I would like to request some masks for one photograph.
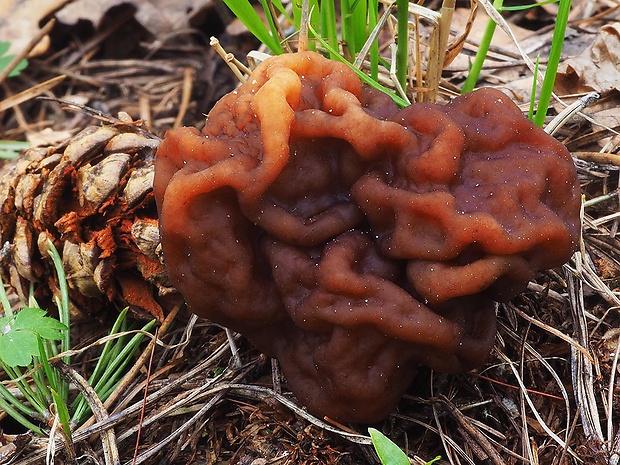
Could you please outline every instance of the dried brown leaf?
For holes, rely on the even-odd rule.
[[[138,22],[154,35],[165,34],[189,26],[189,18],[208,7],[212,6],[213,0],[90,0],[77,0],[68,5],[58,12],[56,16],[59,21],[68,24],[74,24],[81,20],[88,20],[98,27],[105,13],[115,6],[123,4],[132,4],[136,9],[135,17]]]
[[[602,94],[608,93],[612,90],[620,90],[620,23],[616,22],[602,27],[591,45],[579,55],[568,59],[561,63],[558,69],[558,82],[568,93],[575,93],[593,90]]]
[[[0,464],[11,463],[25,448],[29,444],[33,437],[33,435],[31,431],[21,434],[14,435],[4,434],[0,429]]]
[[[16,54],[22,51],[37,34],[40,29],[40,23],[49,15],[66,4],[71,0],[0,0],[0,37],[4,40],[11,42],[11,46],[9,50],[9,54]],[[48,48],[50,41],[49,36],[44,36],[37,46],[32,50],[31,55],[38,55],[44,53]]]

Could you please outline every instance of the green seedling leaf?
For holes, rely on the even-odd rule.
[[[27,366],[32,362],[32,357],[38,354],[37,339],[34,333],[22,331],[12,331],[7,334],[3,334],[0,338],[0,359],[10,367]]]
[[[17,314],[0,318],[0,359],[10,367],[27,366],[32,362],[32,357],[39,355],[38,337],[51,340],[61,339],[63,331],[68,329],[65,325],[53,318],[45,316],[46,312],[41,309],[25,307]]]
[[[6,41],[0,41],[0,72],[6,68],[16,55],[6,55],[10,47],[10,42]],[[10,72],[9,77],[13,77],[19,75],[20,72],[27,67],[28,63],[26,59],[20,61],[16,67]]]
[[[61,339],[62,335],[61,331],[68,330],[67,326],[55,319],[47,316],[44,310],[38,308],[24,307],[15,317],[13,327],[14,330],[30,331],[44,339],[56,340]]]
[[[60,423],[62,426],[64,433],[67,438],[71,438],[70,417],[69,411],[67,406],[64,400],[59,393],[52,389],[52,394],[54,401],[55,407]]]
[[[393,442],[379,431],[373,428],[369,428],[368,430],[371,437],[371,440],[380,460],[383,465],[410,465],[410,462],[406,454]]]

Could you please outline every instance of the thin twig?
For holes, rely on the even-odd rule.
[[[192,91],[195,72],[193,68],[187,67],[184,71],[184,76],[183,80],[181,100],[178,112],[172,127],[176,128],[182,125],[183,120],[191,102]]]
[[[51,363],[69,383],[74,383],[78,388],[86,400],[94,415],[97,421],[103,421],[109,418],[108,413],[94,390],[85,378],[84,378],[74,369],[60,360]],[[117,446],[116,435],[112,426],[110,426],[101,432],[101,436],[103,449],[106,465],[120,465],[120,458]]]
[[[19,93],[6,98],[0,101],[0,113],[1,113],[10,108],[30,100],[48,91],[63,81],[67,77],[64,75],[60,75],[41,83],[31,87]]]
[[[147,372],[145,383],[143,399],[143,407],[140,412],[140,417],[138,423],[140,427],[137,432],[134,454],[132,462],[133,465],[137,465],[137,460],[143,423],[146,409],[146,400],[148,396],[148,389],[150,380],[150,376],[152,371],[152,364],[155,351],[155,344],[153,343],[151,348],[148,367]],[[155,341],[159,335],[158,330],[155,333]]]
[[[461,411],[446,397],[440,393],[438,397],[448,410],[451,415],[467,433],[474,438],[494,465],[505,465],[504,461],[485,435],[479,430],[471,425],[468,421],[466,416]]]
[[[591,92],[580,98],[568,106],[549,122],[544,129],[548,134],[553,135],[568,122],[572,119],[573,116],[588,106],[596,102],[601,96],[596,92]]]
[[[578,350],[592,362],[594,361],[593,357],[587,349],[580,344],[576,340],[556,329],[528,315],[524,312],[519,309],[514,305],[510,304],[510,309],[526,320],[531,323],[550,333],[563,340]]]
[[[225,51],[217,38],[211,36],[210,41],[210,46],[212,46],[228,66],[236,77],[241,83],[245,83],[247,80],[237,63],[234,55]]]
[[[613,444],[613,406],[613,398],[615,393],[615,389],[616,369],[617,369],[620,352],[620,336],[616,341],[616,348],[614,352],[614,355],[608,387],[607,412],[607,440],[609,444]]]
[[[574,457],[578,459],[579,458],[572,449],[568,446],[564,440],[559,437],[556,433],[552,431],[540,415],[529,395],[521,377],[518,371],[514,366],[514,364],[510,359],[500,352],[498,353],[507,363],[521,388],[521,392],[524,398],[537,421],[548,436],[564,449],[565,449]],[[572,348],[570,349],[574,350],[576,349]]]
[[[298,52],[305,52],[308,47],[308,26],[310,19],[310,11],[309,0],[302,0],[301,13],[300,26],[300,30],[298,44]]]

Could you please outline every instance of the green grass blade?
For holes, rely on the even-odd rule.
[[[60,423],[67,438],[71,438],[70,416],[65,399],[63,399],[59,393],[52,389],[52,394],[56,408],[56,412],[58,416]]]
[[[370,60],[370,77],[376,81],[378,80],[379,58],[379,42],[378,37],[373,41],[369,52]],[[368,27],[369,33],[374,30],[378,23],[378,0],[369,0],[368,13]]]
[[[14,396],[8,389],[4,384],[0,383],[0,399],[9,404],[24,414],[32,418],[38,419],[42,419],[45,417],[41,413],[33,409],[28,407],[24,402]]]
[[[109,361],[114,359],[119,350],[118,339],[110,339],[105,343],[101,353],[98,358],[96,365],[92,373],[88,379],[89,385],[94,386],[99,382],[104,375]],[[73,403],[73,421],[78,424],[82,423],[83,418],[90,410],[85,398],[80,393]],[[120,312],[109,333],[111,335],[124,331],[126,327],[126,318],[128,307]]]
[[[321,20],[321,34],[334,51],[339,49],[337,31],[337,27],[335,5],[334,0],[321,0],[320,8]],[[335,59],[334,54],[330,52],[330,58]]]
[[[105,370],[105,362],[109,357],[115,346],[116,340],[108,340],[104,345],[103,349],[93,372],[89,378],[89,382],[91,385],[97,381],[102,375]],[[125,322],[129,308],[125,308],[120,312],[109,333],[111,335],[119,333]]]
[[[62,381],[60,378],[59,374],[49,363],[49,354],[46,348],[45,342],[43,341],[41,337],[37,337],[39,348],[39,352],[40,362],[42,366],[47,380],[47,384],[45,387],[46,396],[50,399],[53,397],[51,391],[58,391]],[[49,390],[46,386],[49,385]],[[38,370],[39,373],[42,370]],[[65,397],[65,403],[67,400]]]
[[[96,368],[98,375],[95,379],[92,375],[89,382],[101,400],[105,401],[120,381],[126,369],[144,337],[144,334],[138,333],[133,336],[127,343],[127,337],[125,337],[115,340],[113,346],[109,349],[105,355],[100,357]],[[83,397],[79,396],[75,402],[73,421],[79,424],[90,411],[90,408]],[[154,325],[156,321],[151,321],[142,327],[142,331],[149,331]],[[119,329],[126,330],[120,325]]]
[[[31,145],[27,142],[17,141],[4,140],[0,140],[0,159],[14,159],[18,157],[21,151],[26,149]]]
[[[105,391],[115,384],[118,379],[122,376],[124,370],[131,360],[133,355],[144,338],[144,334],[139,333],[134,335],[128,343],[123,345],[122,349],[118,354],[108,365],[100,381],[104,383],[99,382],[95,388],[97,393]],[[154,320],[143,326],[142,330],[147,332],[154,326],[155,322]]]
[[[276,25],[277,18],[274,18],[268,0],[260,0],[265,15],[267,19],[269,25],[270,33],[271,37],[275,38],[279,37],[278,29]],[[277,44],[280,45],[279,40],[275,40],[279,43]]]
[[[317,31],[321,30],[322,26],[322,14],[320,5],[319,0],[310,0],[310,13],[309,11],[310,19],[310,25],[312,25],[314,30]],[[308,45],[308,49],[316,51],[316,41],[309,41]],[[313,37],[310,31],[308,36]]]
[[[38,426],[32,422],[11,404],[7,402],[0,392],[0,409],[5,412],[20,424],[29,430],[33,431],[36,435],[44,436],[45,434],[43,430]]]
[[[264,24],[256,11],[248,0],[224,0],[224,2],[231,11],[261,43],[265,44],[274,54],[282,54],[283,50],[281,45],[275,36],[273,36]]]
[[[368,35],[367,12],[367,0],[354,0],[351,6],[353,34],[354,36],[355,49],[351,52],[353,52],[352,60],[354,61],[356,55],[362,48],[366,41]]]
[[[57,302],[59,314],[59,319],[68,329],[70,326],[70,308],[68,290],[67,280],[60,255],[51,240],[47,239],[48,253],[54,265],[59,284],[60,294],[60,301]],[[70,331],[63,331],[63,337],[61,341],[62,351],[67,351],[71,349],[70,338]],[[65,356],[62,361],[69,364],[71,359],[67,356]]]
[[[49,386],[47,376],[43,370],[39,369],[32,373],[32,378],[34,385],[33,394],[38,397],[42,405],[49,405],[52,401],[52,396],[48,386]],[[40,362],[39,357],[34,357],[33,360],[36,366]]]
[[[376,81],[372,80],[368,75],[355,67],[330,47],[328,43],[319,36],[317,36],[317,39],[326,50],[330,53],[334,53],[335,55],[336,61],[346,64],[353,70],[362,81],[371,87],[384,93],[391,97],[401,108],[409,105],[408,102],[380,84]],[[316,31],[312,31],[315,35],[316,35]]]
[[[571,0],[560,0],[549,58],[540,94],[538,106],[534,120],[535,125],[542,127],[544,123],[550,103],[557,74],[557,70],[561,57],[571,4]]]
[[[59,314],[59,320],[68,328],[70,328],[70,308],[67,279],[60,255],[52,242],[49,238],[47,241],[48,250],[47,251],[54,265],[59,285],[60,297],[56,297],[55,302],[57,306]],[[71,350],[70,329],[62,331],[61,347],[61,351],[64,352]],[[63,399],[68,399],[69,389],[69,384],[65,381],[59,378],[59,382],[57,386],[58,391]],[[62,360],[68,365],[70,364],[70,356],[64,356]]]
[[[487,56],[496,27],[496,23],[493,19],[489,18],[488,22],[475,57],[470,70],[461,90],[461,95],[474,90],[475,87],[480,75],[482,68]],[[501,11],[503,4],[503,0],[495,0],[493,5],[496,10]]]
[[[23,377],[23,373],[16,367],[11,367],[3,363],[2,366],[5,372],[15,384],[26,400],[30,403],[31,407],[41,414],[43,416],[45,416],[47,412],[47,404],[39,398],[36,393],[30,385]]]
[[[343,43],[350,53],[352,55],[354,55],[356,50],[355,37],[353,23],[352,0],[341,0],[341,34]]]
[[[2,306],[4,313],[5,316],[12,316],[14,313],[11,306],[9,301],[8,298],[2,278],[0,277],[0,302]]]
[[[283,15],[284,19],[290,23],[291,24],[295,24],[293,19],[289,14],[286,9],[282,4],[280,0],[271,0],[271,2],[275,7],[278,11],[279,14]]]
[[[537,7],[550,4],[556,3],[560,0],[546,0],[538,3],[534,3],[523,5],[508,6],[504,7],[503,8],[504,11],[520,11]]]
[[[396,4],[397,8],[397,20],[398,24],[397,31],[398,35],[396,57],[396,75],[402,89],[406,91],[407,87],[408,63],[408,29],[409,11],[408,13],[409,0],[397,0]]]

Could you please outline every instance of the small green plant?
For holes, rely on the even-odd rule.
[[[470,67],[468,75],[461,89],[462,94],[473,91],[480,76],[481,71],[487,56],[496,27],[496,22],[491,18],[489,18],[475,57],[473,62]],[[498,12],[502,12],[503,0],[495,0],[492,5]]]
[[[7,55],[8,50],[10,49],[11,43],[8,41],[0,41],[0,72],[4,71],[11,62],[17,55]],[[27,60],[23,59],[17,65],[9,74],[8,77],[14,77],[20,74],[20,72],[26,68],[28,64]]]
[[[551,3],[559,3],[559,7],[549,56],[543,81],[540,92],[538,106],[534,115],[533,109],[536,93],[539,68],[539,58],[537,58],[531,98],[532,106],[529,117],[535,124],[542,127],[547,114],[551,98],[563,47],[565,35],[572,0],[549,0],[538,3],[508,7],[503,7],[503,0],[495,0],[492,5],[498,12],[528,9]],[[470,68],[468,76],[461,89],[461,93],[467,93],[474,89],[478,80],[490,46],[496,27],[495,21],[490,17],[477,53]]]
[[[70,364],[70,357],[62,354],[70,350],[70,321],[68,287],[60,256],[50,240],[46,244],[58,278],[60,295],[55,298],[59,319],[46,316],[46,311],[40,308],[34,298],[32,285],[29,302],[20,311],[14,311],[10,304],[4,285],[0,277],[0,301],[5,314],[0,319],[0,365],[10,380],[0,383],[0,408],[26,428],[44,436],[46,427],[57,416],[66,437],[71,437],[71,427],[84,423],[90,413],[90,408],[81,395],[76,398],[69,410],[69,387],[60,374],[48,361],[52,358],[61,356],[64,363]],[[89,381],[101,400],[105,401],[117,386],[144,337],[144,333],[154,327],[155,321],[151,321],[142,327],[140,332],[133,334],[127,331],[132,329],[127,321],[127,308],[119,314],[110,334],[119,336],[110,338],[105,344]]]
[[[58,308],[59,320],[46,316],[46,311],[41,309],[34,298],[32,286],[29,302],[19,312],[12,310],[4,285],[0,278],[0,301],[5,314],[0,320],[0,365],[16,388],[17,392],[10,390],[4,383],[0,384],[0,407],[22,425],[38,434],[43,434],[42,425],[48,424],[53,417],[50,407],[59,412],[64,412],[68,395],[68,385],[48,363],[49,359],[69,349],[69,319],[68,298],[59,298],[56,302]],[[59,254],[49,240],[49,253],[53,260],[59,279],[64,277]],[[68,420],[64,419],[63,429],[68,428]],[[66,286],[60,292],[66,293]],[[60,348],[56,342],[60,340]],[[16,393],[22,394],[20,399]],[[27,373],[22,372],[25,367]]]
[[[150,331],[155,324],[155,320],[150,321],[143,326],[140,332],[132,334],[130,325],[126,317],[129,308],[125,308],[119,315],[110,331],[110,335],[123,334],[119,337],[110,339],[105,343],[94,370],[88,381],[102,401],[107,400],[121,380],[144,337],[144,333]],[[72,423],[80,425],[89,418],[91,410],[85,398],[80,394],[73,403],[73,410]]]
[[[28,142],[16,141],[0,140],[0,159],[13,159],[17,157],[21,151],[29,147]],[[17,55],[6,55],[10,47],[11,43],[7,41],[0,41],[0,74],[3,72],[15,57]],[[21,71],[26,68],[28,64],[27,60],[24,59],[19,62],[8,75],[8,77],[14,77],[20,74]]]
[[[46,315],[44,310],[37,308],[26,307],[17,313],[9,313],[0,319],[0,328],[4,328],[0,334],[0,360],[3,365],[13,368],[20,366],[27,366],[31,364],[33,357],[40,356],[39,339],[54,340],[60,340],[62,336],[61,331],[66,331],[67,327],[59,321]]]
[[[409,457],[392,441],[381,432],[373,428],[369,428],[368,430],[371,437],[371,441],[380,460],[383,465],[410,465]],[[431,465],[441,459],[439,456],[425,463],[427,465]]]
[[[310,0],[292,3],[292,17],[286,10],[280,0],[260,0],[267,20],[267,26],[261,19],[248,0],[224,0],[225,4],[259,41],[269,48],[273,54],[281,54],[288,50],[288,40],[299,35],[305,24],[310,39],[306,48],[314,50],[318,44],[324,49],[330,58],[348,64],[369,85],[388,94],[402,107],[410,103],[401,96],[379,83],[379,66],[390,69],[390,64],[380,57],[379,50],[378,32],[383,23],[378,18],[379,6],[378,0],[341,0],[339,13],[333,0]],[[397,40],[396,51],[395,75],[401,87],[405,90],[408,70],[408,29],[406,19],[397,32],[403,40]],[[408,0],[397,0],[396,4],[399,17],[405,19],[408,15]],[[279,24],[277,15],[282,15],[293,28],[293,32],[287,31],[286,37]],[[363,60],[367,57],[369,72],[361,71]],[[338,26],[337,17],[339,17],[341,26]]]
[[[30,145],[28,142],[20,141],[0,140],[0,159],[4,159],[8,160],[17,158],[22,150],[27,149]]]
[[[551,48],[540,94],[537,110],[533,120],[535,124],[541,127],[543,126],[548,110],[552,95],[557,73],[557,69],[560,62],[571,5],[571,0],[559,0],[559,7],[555,25]],[[534,94],[531,99],[535,99]]]

